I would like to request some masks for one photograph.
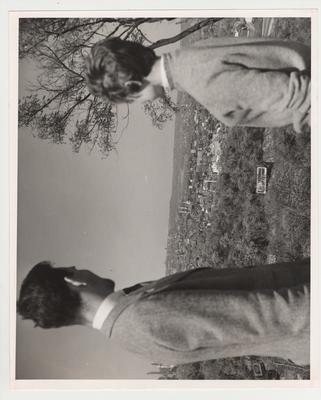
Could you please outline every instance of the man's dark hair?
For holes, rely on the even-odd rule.
[[[80,322],[81,297],[77,291],[71,289],[63,278],[72,274],[68,271],[58,268],[53,268],[50,262],[44,261],[35,265],[23,281],[20,291],[20,296],[17,302],[17,312],[25,319],[30,319],[35,322],[35,326],[39,326],[43,328],[51,328],[72,325]]]
[[[143,80],[150,72],[157,58],[158,58],[153,50],[146,47],[139,43],[130,41],[123,40],[119,38],[110,38],[98,42],[92,47],[91,52],[86,61],[87,73],[86,75],[87,85],[91,93],[98,96],[106,97],[111,101],[116,103],[127,102],[127,96],[137,93],[142,89],[138,84],[124,85],[129,80],[143,82]]]

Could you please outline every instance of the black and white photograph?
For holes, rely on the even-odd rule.
[[[15,323],[15,380],[144,380],[209,381],[213,387],[220,381],[311,381],[310,303],[311,241],[311,66],[312,12],[265,15],[243,11],[227,17],[209,12],[204,16],[159,16],[147,12],[130,16],[104,13],[97,17],[24,14],[16,17],[18,77],[17,223]]]

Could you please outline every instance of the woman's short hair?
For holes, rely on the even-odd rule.
[[[111,38],[100,41],[93,46],[91,50],[91,54],[87,57],[86,62],[87,73],[86,74],[87,85],[90,91],[93,95],[105,97],[111,101],[116,103],[127,102],[129,95],[137,93],[141,90],[141,86],[135,83],[128,85],[124,85],[128,81],[134,81],[143,82],[144,78],[149,74],[157,58],[155,52],[139,43],[130,41],[123,40],[119,38]]]
[[[79,323],[80,319],[81,298],[78,292],[71,289],[63,278],[71,273],[61,268],[53,268],[50,262],[44,261],[34,266],[23,281],[20,291],[20,296],[17,302],[17,312],[25,319],[30,319],[35,322],[35,326],[39,326],[43,328],[51,328],[71,325]]]

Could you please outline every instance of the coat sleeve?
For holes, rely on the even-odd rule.
[[[279,113],[288,110],[293,111],[294,129],[301,132],[302,124],[306,120],[305,116],[310,112],[310,88],[311,84],[309,75],[304,71],[269,70],[249,68],[241,64],[232,63],[228,60],[223,60],[222,72],[214,77],[212,83],[217,91],[224,94],[224,87],[227,91],[226,84],[228,84],[228,97],[234,98],[238,106],[230,111],[232,115],[226,114],[225,117],[233,117],[234,125],[243,125],[251,123],[251,111],[256,110],[255,119],[260,109],[263,115],[266,111]]]
[[[243,345],[259,344],[263,346],[268,343],[277,343],[280,339],[285,338],[289,340],[302,335],[306,337],[308,342],[310,327],[310,293],[309,284],[287,288],[246,291],[222,291],[218,290],[201,292],[181,291],[167,294],[154,298],[161,310],[153,324],[153,330],[157,343],[161,343],[178,351],[193,351],[203,347],[211,347],[215,349],[226,348],[234,344]]]

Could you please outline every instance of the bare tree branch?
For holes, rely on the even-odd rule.
[[[90,93],[83,98],[75,102],[65,113],[62,118],[62,121],[65,120],[70,117],[70,116],[76,107],[77,107],[82,103],[87,100],[90,96]]]
[[[112,36],[120,29],[121,25],[122,24],[118,24],[118,26],[111,32],[106,36],[107,35],[101,35],[104,36],[106,38],[108,38]]]
[[[102,18],[94,21],[87,22],[82,24],[75,25],[59,33],[59,35],[63,35],[79,29],[82,28],[89,26],[91,26],[102,23],[113,22],[117,22],[117,18]]]
[[[145,41],[151,44],[155,43],[153,42],[147,38],[145,34],[137,27],[137,30],[141,36],[142,36]]]
[[[80,83],[80,80],[73,85],[68,87],[61,91],[56,95],[51,98],[38,109],[33,113],[32,117],[35,117],[38,113],[42,111],[58,98],[59,96],[63,96],[66,93],[71,89],[75,87],[76,85]]]
[[[205,19],[174,36],[170,38],[158,40],[158,41],[149,46],[149,48],[154,49],[170,44],[177,42],[177,41],[182,39],[192,33],[211,23],[215,23],[223,18],[207,18],[209,19]]]
[[[102,18],[100,19],[95,20],[97,21],[92,21],[81,24],[76,25],[72,27],[61,32],[60,35],[62,35],[87,26],[94,25],[101,22],[108,23],[119,23],[123,25],[130,23],[130,24],[136,21],[140,21],[140,23],[148,22],[152,23],[155,22],[159,22],[165,20],[172,20],[176,18]]]
[[[126,40],[136,28],[140,25],[141,25],[142,22],[137,22],[133,24],[128,33],[124,36],[124,40]]]
[[[71,73],[83,79],[85,78],[82,75],[71,69],[65,64],[49,46],[43,46],[46,48],[52,53],[56,61],[64,68]]]

